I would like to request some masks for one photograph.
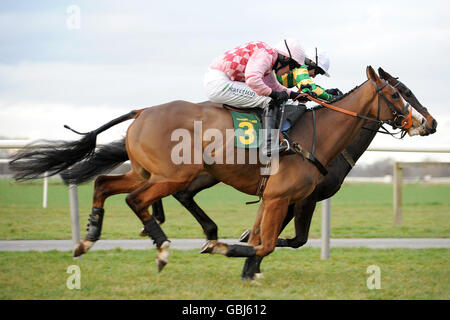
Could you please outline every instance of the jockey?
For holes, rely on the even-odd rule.
[[[288,98],[295,99],[298,93],[287,89],[278,82],[276,76],[281,76],[305,64],[305,52],[299,42],[293,39],[284,39],[273,48],[261,41],[250,42],[228,51],[213,61],[204,77],[204,86],[208,99],[214,102],[249,108],[259,107],[264,109],[263,126],[267,133],[262,148],[263,153],[267,156],[287,150],[285,145],[275,149],[271,148],[273,139],[278,139],[277,135],[272,138],[271,129],[275,129],[276,114],[278,110],[277,103],[288,100]]]
[[[330,60],[327,53],[324,51],[317,52],[317,49],[306,51],[305,65],[303,65],[298,68],[294,69],[292,73],[285,74],[281,76],[277,75],[277,80],[284,86],[288,88],[297,87],[299,92],[308,93],[313,96],[321,99],[330,102],[338,96],[342,95],[342,92],[338,88],[324,90],[321,86],[314,83],[312,79],[319,75],[323,75],[330,77],[328,72],[330,64]]]

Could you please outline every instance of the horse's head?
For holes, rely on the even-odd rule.
[[[414,110],[409,103],[406,104],[400,95],[398,90],[388,83],[389,82],[379,77],[371,66],[368,66],[366,71],[368,79],[371,81],[378,96],[378,108],[376,112],[377,119],[382,120],[391,125],[394,129],[399,128],[407,132],[410,136],[417,135],[428,135],[429,133],[424,125],[427,121],[423,116]]]
[[[419,113],[423,116],[425,120],[421,127],[419,134],[424,135],[432,134],[436,132],[437,122],[430,114],[426,108],[422,106],[422,105],[408,87],[407,87],[401,82],[396,78],[392,76],[381,68],[379,68],[378,72],[381,78],[387,80],[389,84],[396,88],[404,99],[406,101]],[[421,134],[424,130],[425,134]]]

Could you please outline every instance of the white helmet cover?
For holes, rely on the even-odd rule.
[[[325,72],[325,76],[330,77],[329,73],[328,72],[330,65],[330,60],[327,52],[325,51],[321,51],[317,50],[317,63],[320,68]],[[306,52],[306,57],[315,63],[316,63],[316,48],[312,49],[308,49]]]
[[[297,40],[290,38],[288,38],[284,40],[279,42],[274,48],[277,52],[287,57],[291,58],[301,65],[305,65],[305,52],[303,48]]]

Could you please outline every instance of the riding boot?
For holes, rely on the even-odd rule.
[[[262,148],[262,152],[265,156],[270,157],[275,154],[279,154],[287,150],[289,148],[285,145],[280,145],[276,143],[280,140],[278,134],[279,130],[273,130],[278,129],[276,125],[279,111],[279,107],[269,104],[269,106],[264,109],[263,122],[263,127],[265,133],[264,136]]]

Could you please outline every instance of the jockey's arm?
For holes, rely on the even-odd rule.
[[[290,90],[282,86],[276,79],[273,73],[271,72],[266,76],[268,70],[272,70],[272,57],[262,50],[255,53],[250,57],[246,67],[245,74],[245,81],[250,88],[257,94],[261,96],[268,96],[274,91],[286,91],[289,95]]]
[[[280,83],[288,88],[296,86],[300,89],[302,85],[308,87],[301,90],[306,93],[311,91],[317,94],[318,98],[325,100],[329,102],[335,98],[331,94],[327,93],[323,88],[313,82],[311,78],[308,73],[308,70],[306,66],[302,66],[299,68],[294,69],[292,73],[286,74],[280,77],[278,76],[277,78]]]

